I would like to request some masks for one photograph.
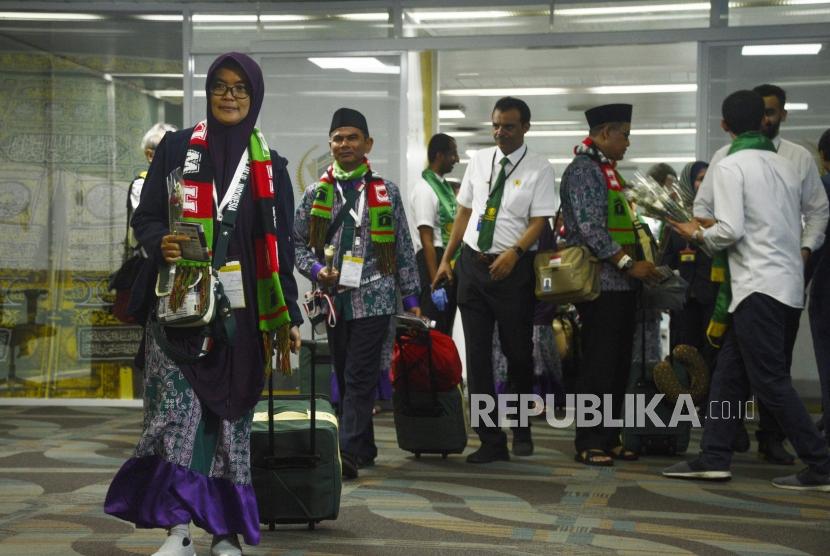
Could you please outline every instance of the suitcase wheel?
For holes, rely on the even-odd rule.
[[[448,455],[448,453],[447,452],[443,452],[441,453],[442,459],[447,459]]]
[[[275,529],[275,522],[272,521],[268,523],[269,531],[274,531]]]
[[[313,521],[309,521],[308,524],[308,530],[315,530],[316,524],[317,523]]]
[[[415,457],[416,459],[420,459],[421,455],[421,452],[414,452]]]

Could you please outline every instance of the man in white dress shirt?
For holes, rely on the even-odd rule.
[[[786,92],[776,85],[762,84],[752,89],[763,97],[765,108],[761,131],[771,140],[778,154],[787,159],[794,164],[800,178],[809,191],[819,191],[822,183],[812,154],[802,146],[782,138],[779,134],[780,124],[786,120]],[[783,444],[786,434],[763,403],[758,403],[759,421],[759,429],[756,433],[759,455],[771,464],[792,465],[795,457],[786,450]],[[712,175],[703,181],[696,197],[694,210],[695,216],[712,219]],[[712,167],[727,155],[730,145],[725,145],[714,154],[710,162]],[[789,361],[791,361],[795,340],[794,334],[789,350]]]
[[[444,176],[452,171],[459,159],[455,140],[447,134],[439,133],[431,138],[427,148],[428,160],[428,167],[422,172],[421,179],[415,183],[411,195],[411,208],[415,227],[419,232],[413,236],[421,286],[420,304],[422,315],[436,321],[436,329],[451,336],[456,312],[455,286],[448,284],[436,290],[434,299],[431,286],[451,232],[457,209],[455,192]]]
[[[462,251],[456,263],[457,295],[466,343],[468,389],[471,394],[495,395],[491,355],[494,326],[498,323],[501,346],[508,363],[508,382],[511,394],[531,394],[533,378],[532,335],[534,304],[534,275],[532,253],[548,217],[554,216],[556,205],[553,170],[546,157],[530,152],[524,142],[524,136],[530,128],[530,109],[524,101],[509,96],[497,101],[491,115],[495,147],[480,150],[471,157],[459,191],[457,213],[450,238],[432,286],[445,279],[452,280],[450,261],[460,246]],[[505,434],[500,428],[494,410],[491,414],[495,426],[488,426],[485,421],[475,428],[481,440],[481,448],[467,457],[469,463],[484,463],[509,459]],[[533,445],[529,427],[514,427],[512,450],[515,456],[531,456]]]
[[[679,463],[662,471],[666,477],[725,481],[731,477],[732,444],[739,421],[738,408],[748,398],[751,388],[788,435],[800,458],[808,467],[795,475],[773,479],[773,486],[792,489],[830,491],[830,451],[792,385],[789,369],[791,348],[804,299],[803,270],[805,256],[822,245],[828,218],[828,200],[819,186],[803,181],[794,164],[776,152],[773,144],[760,130],[764,112],[763,100],[756,91],[739,91],[728,96],[722,106],[722,127],[734,137],[727,156],[711,168],[714,222],[705,220],[705,230],[697,221],[673,226],[685,238],[703,243],[714,252],[727,250],[731,295],[728,308],[731,318],[712,379],[710,394],[710,413],[713,404],[722,410],[706,419],[699,458]],[[729,419],[724,407],[731,411]]]

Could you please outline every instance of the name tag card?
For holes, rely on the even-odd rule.
[[[222,284],[224,292],[230,303],[233,309],[240,309],[246,307],[242,280],[241,263],[237,261],[230,261],[219,269],[219,279]]]
[[[340,272],[339,286],[350,288],[356,288],[360,286],[362,271],[364,260],[362,257],[358,257],[352,256],[350,251],[344,255],[341,265]]]

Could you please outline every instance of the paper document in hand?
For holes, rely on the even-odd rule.
[[[177,235],[187,236],[187,240],[179,242],[183,258],[195,261],[209,261],[210,257],[203,228],[200,223],[184,222],[179,221],[173,223],[173,233]]]

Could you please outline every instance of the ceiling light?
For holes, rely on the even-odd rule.
[[[177,98],[183,98],[184,94],[184,90],[154,90],[149,92],[158,98],[166,97]]]
[[[193,14],[193,22],[200,23],[256,23],[258,19],[257,15],[253,14],[245,14],[241,15],[237,14]]]
[[[342,14],[338,16],[341,19],[349,20],[354,21],[379,21],[386,22],[389,20],[389,16],[388,12],[378,12],[374,13],[362,13]]]
[[[406,13],[418,23],[426,21],[468,20],[481,19],[494,19],[510,17],[512,12],[504,11],[410,11]]]
[[[697,92],[697,84],[665,84],[643,85],[628,85],[588,87],[585,92],[589,94],[637,94],[660,93],[693,92]]]
[[[795,103],[787,102],[785,105],[785,110],[790,111],[808,110],[810,106],[806,103]]]
[[[693,83],[683,84],[662,84],[601,86],[591,87],[544,87],[522,88],[485,88],[451,89],[441,90],[440,94],[450,96],[485,96],[489,97],[516,96],[544,96],[574,94],[643,94],[664,93],[697,92],[697,85]]]
[[[105,19],[102,15],[79,13],[55,12],[0,12],[0,19],[5,20],[19,20],[34,21],[38,20],[49,21],[91,21]]]
[[[693,135],[697,132],[695,128],[652,128],[636,129],[631,129],[631,135],[660,136],[683,135]],[[573,137],[584,136],[587,130],[536,130],[532,129],[526,133],[526,136],[537,137]]]
[[[343,69],[355,73],[399,74],[401,69],[397,66],[392,66],[386,65],[376,58],[372,57],[311,57],[307,59],[322,69]]]
[[[710,7],[710,2],[699,2],[693,3],[654,4],[650,5],[646,4],[609,7],[583,8],[576,8],[554,9],[554,16],[584,16],[607,15],[617,15],[639,13],[671,12],[692,11],[709,11]]]
[[[532,126],[550,125],[552,126],[567,125],[579,125],[584,124],[584,121],[578,120],[564,120],[542,121],[538,121],[534,120],[530,122]],[[492,125],[491,120],[486,122],[481,122],[477,125],[488,126],[488,127]]]
[[[448,108],[444,109],[439,109],[439,119],[461,119],[466,117],[465,113],[459,108]]]
[[[511,96],[520,96],[560,95],[569,93],[571,89],[563,88],[539,87],[537,88],[482,88],[460,89],[448,89],[440,91],[440,94],[450,96],[492,96],[496,97]]]
[[[137,19],[149,21],[162,22],[179,22],[183,21],[183,16],[180,14],[144,14],[132,16]]]
[[[787,44],[765,45],[746,45],[742,47],[741,54],[744,56],[783,55],[815,55],[819,53],[822,48],[822,44],[818,43],[806,43],[804,44]]]
[[[183,73],[112,73],[111,76],[115,78],[146,78],[179,79],[183,79]]]
[[[691,155],[689,156],[678,156],[656,157],[637,157],[629,159],[629,162],[646,164],[669,163],[682,163],[693,162],[697,159]]]
[[[267,22],[292,22],[309,20],[311,18],[307,15],[291,14],[261,14],[259,17],[259,21],[264,23]]]

